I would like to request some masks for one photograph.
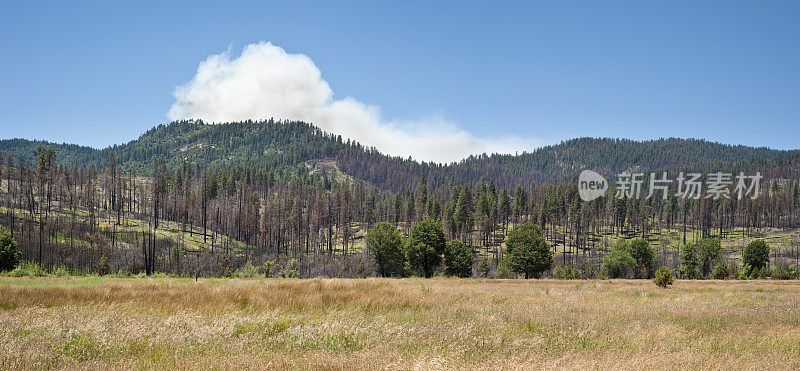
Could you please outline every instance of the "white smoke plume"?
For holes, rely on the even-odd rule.
[[[379,149],[383,153],[413,158],[418,160],[445,163],[459,160],[472,154],[489,153],[511,153],[532,149],[543,144],[540,140],[514,137],[479,138],[451,123],[437,117],[407,121],[382,119],[380,107],[365,104],[351,97],[335,100],[331,89],[312,60],[303,54],[290,54],[283,49],[268,42],[247,45],[239,57],[233,57],[229,51],[211,56],[201,63],[193,80],[176,88],[174,94],[176,100],[167,114],[170,119],[198,119],[216,123],[274,118],[307,121],[325,130]]]

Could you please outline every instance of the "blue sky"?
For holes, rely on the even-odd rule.
[[[4,2],[0,7],[0,138],[22,137],[102,147],[131,140],[153,126],[168,121],[167,113],[175,101],[173,89],[192,80],[202,60],[230,49],[234,59],[246,45],[266,40],[290,53],[309,56],[338,100],[350,96],[368,105],[379,106],[385,120],[407,120],[435,116],[477,137],[518,136],[548,143],[585,135],[645,139],[671,136],[704,138],[728,143],[800,149],[800,2],[759,1],[497,2],[478,3],[409,1],[327,2],[138,2],[123,4],[115,2]]]

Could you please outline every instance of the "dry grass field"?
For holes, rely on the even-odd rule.
[[[0,369],[81,368],[163,368],[392,369],[560,368],[603,369],[612,368],[731,369],[800,369],[800,282],[754,281],[678,281],[671,289],[659,289],[651,281],[459,280],[455,279],[277,280],[215,280],[76,278],[0,278]]]

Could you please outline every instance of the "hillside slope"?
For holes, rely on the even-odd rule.
[[[581,169],[590,168],[609,174],[630,170],[669,170],[704,171],[716,169],[762,171],[785,177],[796,173],[800,152],[728,145],[702,140],[673,138],[644,141],[603,138],[578,138],[517,155],[476,155],[448,165],[432,164],[384,155],[380,151],[323,131],[309,123],[268,121],[208,125],[198,121],[181,121],[155,127],[133,141],[99,150],[75,145],[16,139],[0,140],[0,151],[16,160],[21,157],[35,164],[35,149],[41,146],[54,148],[59,162],[66,165],[73,164],[103,166],[112,150],[121,169],[136,169],[139,174],[148,174],[155,161],[162,159],[169,168],[176,168],[185,162],[199,164],[209,168],[237,166],[296,172],[314,170],[308,163],[320,160],[336,163],[343,172],[357,179],[362,179],[383,189],[397,191],[413,186],[415,180],[424,173],[433,186],[479,180],[483,176],[501,185],[527,184],[531,182],[551,183],[575,176]]]

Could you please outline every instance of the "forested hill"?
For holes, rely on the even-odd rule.
[[[21,157],[35,166],[35,152],[38,147],[50,147],[55,150],[57,160],[65,165],[102,167],[113,150],[119,167],[147,175],[156,160],[163,160],[167,167],[176,168],[185,163],[194,163],[208,168],[235,167],[265,169],[287,176],[315,171],[319,163],[332,165],[353,178],[364,180],[381,188],[396,191],[412,186],[423,173],[433,186],[471,181],[486,177],[503,186],[534,182],[547,183],[561,181],[578,173],[581,169],[588,168],[611,174],[629,170],[690,170],[733,169],[766,171],[775,176],[787,177],[796,174],[800,152],[727,145],[703,140],[668,138],[641,142],[622,139],[579,138],[518,155],[486,155],[472,156],[457,163],[446,165],[422,163],[409,159],[383,155],[378,149],[367,147],[302,122],[269,121],[208,125],[198,121],[181,121],[155,127],[134,141],[100,150],[74,145],[16,139],[0,140],[0,149],[5,157],[10,156],[16,161]],[[329,166],[320,170],[331,170]]]
[[[616,174],[626,171],[692,171],[703,172],[720,170],[731,171],[760,171],[771,177],[789,177],[797,174],[800,161],[800,150],[788,151],[724,144],[697,139],[685,139],[673,138],[642,141],[605,138],[578,138],[554,145],[543,147],[530,153],[511,155],[474,156],[444,169],[453,178],[474,179],[483,176],[503,184],[520,182],[526,184],[532,181],[546,183],[557,182],[569,177],[575,177],[582,169],[591,169],[604,174]]]

